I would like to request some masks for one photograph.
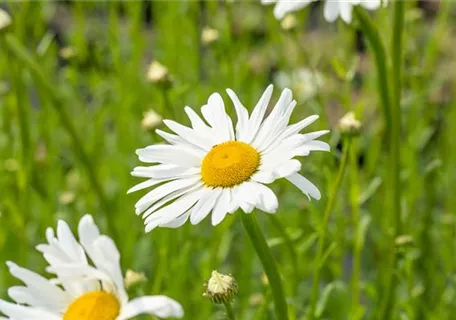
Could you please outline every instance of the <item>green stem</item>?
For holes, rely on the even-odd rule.
[[[402,229],[401,222],[401,208],[400,163],[401,113],[401,108],[402,62],[403,58],[402,51],[402,44],[404,24],[404,1],[394,1],[394,12],[393,29],[391,49],[392,57],[392,101],[390,145],[390,165],[390,176],[388,180],[390,193],[389,203],[391,204],[391,208],[389,217],[391,230],[389,268],[388,272],[381,319],[392,319],[394,310],[396,294],[397,279],[395,273],[396,261],[397,259],[396,254],[395,239]]]
[[[345,140],[346,145],[344,149],[335,182],[334,184],[324,212],[322,224],[319,227],[319,237],[317,247],[317,253],[315,261],[315,266],[313,274],[313,278],[311,298],[310,315],[310,319],[315,319],[315,312],[318,299],[320,280],[320,274],[322,266],[325,243],[326,234],[328,230],[328,226],[332,210],[333,210],[336,198],[341,185],[342,179],[344,175],[347,162],[348,155],[348,151],[350,148],[350,140]]]
[[[224,305],[227,313],[225,314],[227,314],[227,318],[230,320],[235,320],[235,317],[233,309],[230,302],[224,302]]]
[[[360,284],[361,262],[361,252],[362,248],[361,243],[358,238],[360,233],[360,219],[359,196],[358,171],[357,158],[357,150],[354,144],[352,145],[349,156],[350,166],[350,198],[352,209],[352,217],[354,233],[353,250],[353,262],[351,284],[351,315],[350,319],[356,320],[360,318],[359,307],[360,294],[359,292]]]
[[[280,275],[275,260],[263,234],[259,227],[254,214],[241,214],[244,227],[249,237],[262,264],[270,285],[275,305],[276,319],[284,320],[288,320],[288,309],[282,284]]]
[[[388,87],[387,74],[387,57],[386,50],[379,33],[371,19],[364,9],[360,8],[359,6],[355,6],[354,9],[355,14],[360,24],[362,30],[369,42],[373,50],[377,73],[378,92],[382,107],[386,128],[385,128],[388,133],[391,126],[390,97]]]

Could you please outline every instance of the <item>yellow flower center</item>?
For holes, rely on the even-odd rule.
[[[100,291],[92,292],[83,295],[71,303],[63,316],[63,320],[115,320],[118,316],[120,312],[120,305],[118,299],[113,295],[109,293]]]
[[[237,141],[229,141],[224,143],[214,146],[207,154],[203,160],[201,169],[202,179],[207,186],[214,187],[232,187],[241,183],[250,178],[257,169],[260,163],[260,154],[252,147],[248,144]]]

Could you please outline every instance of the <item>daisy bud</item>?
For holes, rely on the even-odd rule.
[[[162,117],[153,110],[152,109],[145,112],[144,111],[142,122],[141,120],[141,125],[144,130],[150,130],[154,128],[160,124],[162,120]]]
[[[10,15],[4,10],[0,8],[0,31],[4,30],[12,24],[12,21]]]
[[[414,244],[414,240],[412,236],[408,235],[399,235],[395,240],[396,247],[397,246],[403,246],[412,245]]]
[[[281,22],[281,26],[283,30],[288,31],[294,29],[297,25],[297,20],[295,16],[295,15],[290,14],[286,16],[285,17]]]
[[[61,194],[59,198],[59,202],[63,205],[68,205],[74,202],[75,198],[75,194],[74,193],[70,191],[66,191]]]
[[[75,48],[67,46],[69,47],[63,47],[59,52],[60,57],[65,60],[69,60],[75,56],[76,54]]]
[[[209,28],[210,27],[206,27],[202,30],[201,39],[201,43],[204,45],[209,45],[218,40],[219,36],[219,32],[215,29]]]
[[[361,123],[355,117],[354,113],[350,111],[340,119],[339,124],[339,130],[340,128],[342,134],[350,136],[355,136],[359,134],[361,127]]]
[[[147,279],[144,273],[139,273],[129,269],[130,270],[127,270],[124,280],[125,285],[127,289],[128,289],[138,284],[146,281]]]
[[[225,275],[218,272],[214,270],[209,281],[205,284],[206,288],[206,292],[202,296],[207,296],[215,303],[220,304],[229,302],[233,300],[236,295],[238,291],[237,283],[234,278],[230,275]]]
[[[149,66],[148,68],[147,75],[147,80],[152,83],[165,83],[169,81],[169,73],[167,67],[166,67],[157,61],[153,61]]]

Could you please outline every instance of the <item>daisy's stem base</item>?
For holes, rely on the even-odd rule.
[[[226,314],[228,319],[231,320],[235,320],[235,317],[233,309],[230,302],[224,302],[224,305],[226,309],[227,314],[226,312]]]
[[[254,214],[242,214],[243,225],[247,233],[262,264],[270,285],[275,305],[276,318],[282,320],[288,320],[288,309],[282,284],[280,275],[278,271],[277,265],[270,249],[262,232],[259,227]]]

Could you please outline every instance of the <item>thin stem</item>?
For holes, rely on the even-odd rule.
[[[401,222],[401,208],[400,163],[401,108],[400,100],[401,100],[402,71],[402,43],[404,24],[404,1],[394,1],[394,12],[393,31],[391,48],[392,58],[392,103],[390,145],[390,161],[389,165],[390,169],[390,177],[388,178],[390,194],[389,202],[392,208],[389,213],[390,223],[390,227],[392,231],[390,242],[389,272],[387,276],[387,280],[381,319],[392,319],[395,305],[397,280],[395,273],[396,261],[397,259],[396,254],[395,239],[402,229]]]
[[[354,144],[353,144],[349,153],[350,171],[350,200],[352,208],[352,217],[354,233],[353,250],[353,262],[351,284],[351,315],[350,319],[356,320],[360,318],[359,308],[360,296],[359,290],[360,286],[361,260],[362,241],[359,238],[361,232],[360,227],[359,189],[358,178],[357,150]]]
[[[379,33],[368,14],[363,9],[355,5],[354,10],[355,14],[360,24],[361,28],[369,42],[373,50],[377,72],[378,93],[382,106],[385,124],[386,126],[386,132],[388,132],[391,125],[390,98],[388,87],[387,74],[387,57],[386,50]]]
[[[288,309],[282,284],[280,275],[275,260],[263,234],[259,227],[254,214],[241,214],[244,227],[262,264],[270,285],[275,305],[276,319],[284,320],[288,320]]]
[[[313,274],[313,279],[311,299],[310,315],[310,319],[315,319],[315,312],[319,293],[320,275],[323,259],[326,235],[328,230],[328,226],[330,218],[331,213],[334,207],[335,201],[336,198],[341,185],[342,179],[344,175],[347,162],[348,155],[348,151],[350,147],[350,140],[345,140],[346,145],[343,152],[339,168],[337,174],[336,179],[331,192],[324,212],[322,224],[319,227],[319,237],[317,247],[317,253],[315,261],[315,266]]]
[[[233,309],[230,302],[225,302],[223,303],[224,305],[226,310],[227,318],[230,320],[235,320],[235,317]]]

